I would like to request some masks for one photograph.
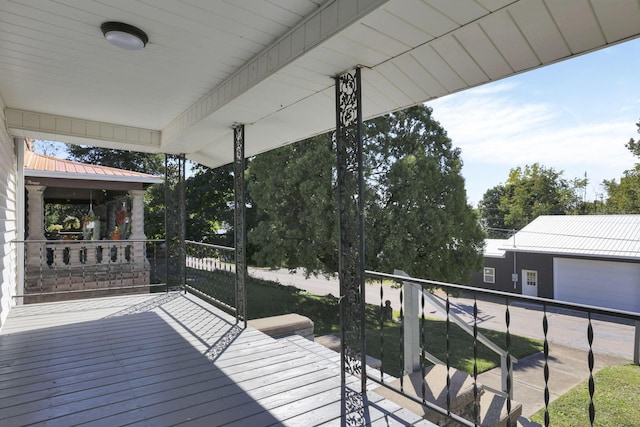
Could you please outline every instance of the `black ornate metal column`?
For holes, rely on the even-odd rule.
[[[167,290],[171,287],[178,287],[183,288],[186,283],[186,248],[185,244],[186,236],[186,190],[185,186],[186,176],[186,158],[184,154],[171,155],[166,153],[165,158],[165,234],[167,254],[166,258]]]
[[[236,304],[237,312],[236,316],[238,321],[242,319],[246,328],[247,317],[246,316],[246,300],[245,281],[247,275],[246,250],[246,232],[245,209],[246,205],[245,188],[245,167],[244,144],[244,125],[238,125],[234,127],[234,177],[235,199],[234,220],[235,242],[236,289]]]
[[[366,365],[364,301],[364,250],[363,155],[360,68],[341,74],[336,79],[336,122],[338,203],[339,215],[339,265],[340,293],[342,385],[344,390],[345,379],[347,374],[361,375],[361,394],[366,392]],[[343,414],[348,414],[357,408],[348,408],[350,402],[343,400]]]

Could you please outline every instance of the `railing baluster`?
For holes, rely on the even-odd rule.
[[[451,404],[450,400],[451,400],[450,392],[451,390],[450,363],[450,320],[449,316],[450,310],[450,301],[449,292],[450,291],[446,290],[446,373],[446,409],[448,414],[450,414]]]
[[[380,346],[380,360],[381,364],[380,369],[380,382],[384,383],[384,330],[384,324],[386,312],[384,311],[383,300],[384,296],[383,287],[383,281],[384,280],[380,279],[380,287],[379,291],[380,301],[379,322]]]
[[[589,376],[589,394],[590,398],[589,409],[589,413],[590,425],[593,427],[595,419],[595,407],[593,399],[595,392],[595,384],[593,375],[594,363],[594,355],[592,347],[593,343],[594,336],[592,322],[592,316],[590,310],[588,313],[588,324],[587,333],[589,348],[588,354]]]
[[[54,291],[58,291],[58,267],[57,269],[58,263],[59,253],[58,249],[59,245],[55,245],[53,248],[53,260],[54,280]]]
[[[426,341],[426,336],[425,325],[426,321],[425,316],[425,307],[424,286],[422,285],[420,286],[421,308],[420,331],[420,356],[421,378],[421,395],[423,403],[426,402],[426,386],[427,386],[425,378],[426,374],[426,359],[425,355]]]
[[[87,249],[84,245],[80,248],[79,255],[79,260],[81,264],[82,274],[82,289],[85,290],[86,288],[86,271],[87,253]]]
[[[404,392],[404,368],[405,364],[404,363],[404,321],[403,298],[403,287],[400,287],[399,297],[400,305],[400,340],[399,344],[400,352],[400,370],[399,374],[400,380],[400,389]]]
[[[473,296],[474,300],[473,307],[473,380],[474,386],[473,390],[474,396],[474,424],[477,426],[480,421],[480,412],[478,390],[477,382],[478,372],[477,360],[478,356],[478,351],[477,347],[478,339],[478,327],[477,322],[478,316],[477,299],[477,295],[474,291]]]
[[[550,393],[548,385],[549,377],[549,368],[548,361],[549,355],[548,332],[547,305],[543,303],[543,326],[544,342],[543,346],[544,358],[544,378],[545,382],[544,393],[544,398],[545,408],[544,417],[545,427],[549,427],[550,423],[549,407],[550,397]]]
[[[68,285],[66,286],[66,290],[72,290],[74,285],[73,273],[71,269],[72,261],[72,256],[71,258],[72,251],[70,246],[66,246],[63,251],[64,262],[68,273],[67,280]]]
[[[506,381],[507,403],[506,401],[507,409],[507,415],[510,419],[511,414],[512,404],[511,400],[513,396],[512,385],[512,368],[510,348],[511,348],[510,322],[509,297],[505,298],[506,309],[505,313],[506,333],[505,339],[506,343],[506,368],[507,370]]]

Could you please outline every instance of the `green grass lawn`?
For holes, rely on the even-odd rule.
[[[314,322],[314,332],[316,336],[331,334],[339,334],[340,327],[338,299],[332,296],[314,296],[293,287],[249,277],[247,281],[247,317],[252,319],[295,312],[308,317]],[[204,272],[189,270],[188,284],[231,305],[235,305],[233,274],[225,272]],[[473,338],[464,333],[457,325],[451,324],[449,334],[450,360],[451,366],[473,374]],[[401,371],[401,325],[396,322],[385,322],[382,332],[384,343],[383,351],[384,355],[383,364],[384,371],[397,377]],[[424,325],[427,350],[444,362],[446,358],[446,322],[433,319],[426,319]],[[367,354],[380,359],[380,331],[378,317],[379,307],[367,304],[367,330],[366,334]],[[517,359],[542,350],[542,342],[512,335],[510,351]],[[499,365],[499,356],[478,342],[478,371],[482,372]],[[499,346],[505,348],[505,333],[481,329],[481,332]]]
[[[604,368],[595,375],[595,392],[594,396],[595,414],[595,426],[602,427],[635,427],[640,426],[640,367],[633,365],[625,365],[623,366],[612,366]],[[585,381],[550,404],[549,408],[550,418],[550,425],[561,427],[581,427],[590,425],[589,420],[589,402],[588,381]],[[544,409],[530,419],[544,425]]]
[[[473,338],[452,322],[449,327],[449,357],[450,365],[469,374],[473,374],[474,361],[473,356]],[[391,325],[387,323],[382,332],[385,344],[383,348],[384,352],[383,367],[385,372],[398,377],[402,371],[400,342],[401,336],[401,325]],[[446,338],[447,332],[446,321],[426,318],[424,323],[426,350],[446,364],[447,351]],[[511,335],[510,354],[518,359],[542,350],[542,341]],[[477,347],[478,355],[476,361],[479,374],[500,365],[500,356],[478,342]],[[372,357],[380,358],[380,329],[368,329],[366,339],[368,352]],[[483,334],[494,343],[506,350],[506,334],[480,328],[479,332]]]

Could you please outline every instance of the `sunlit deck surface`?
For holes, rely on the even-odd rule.
[[[37,304],[14,307],[0,335],[0,425],[5,427],[27,425],[50,426],[91,425],[107,426],[128,425],[232,425],[255,426],[278,425],[340,425],[340,371],[338,354],[300,337],[276,340],[252,328],[239,329],[232,317],[194,296],[177,293],[164,293]],[[367,397],[368,407],[362,414],[367,425],[434,425],[370,392]],[[350,382],[356,391],[360,381],[354,378]]]

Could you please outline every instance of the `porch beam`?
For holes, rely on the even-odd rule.
[[[236,284],[236,297],[237,321],[243,320],[245,328],[247,324],[246,309],[246,288],[245,288],[247,272],[246,253],[246,220],[245,171],[245,133],[243,124],[238,124],[233,128],[234,134],[234,192],[235,196],[234,221],[235,247],[235,264],[236,272],[235,276]]]
[[[339,265],[340,297],[342,385],[344,389],[347,374],[360,375],[362,395],[366,392],[366,371],[365,322],[364,251],[364,197],[361,84],[361,70],[357,68],[335,78],[337,169],[339,224]],[[348,413],[350,402],[343,400],[343,414]]]
[[[42,140],[51,140],[71,144],[89,145],[106,148],[150,152],[159,152],[161,141],[161,132],[157,130],[147,129],[102,122],[93,121],[65,116],[42,113],[31,111],[8,108],[5,110],[7,126],[12,135],[17,136]]]

